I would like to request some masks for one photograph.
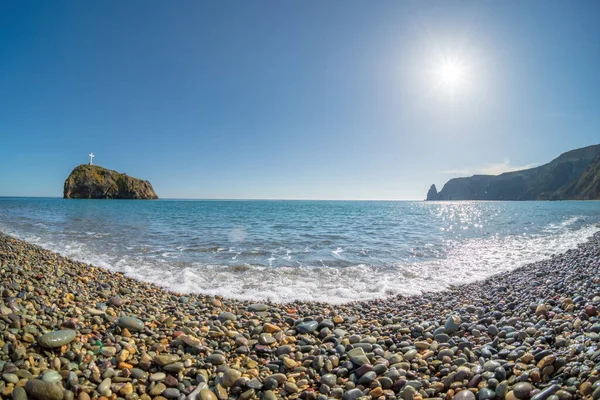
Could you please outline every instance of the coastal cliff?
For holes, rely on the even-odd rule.
[[[547,164],[534,168],[497,175],[475,175],[471,177],[454,178],[448,181],[437,195],[430,189],[427,195],[427,200],[557,200],[580,199],[600,199],[600,145],[593,145],[564,153]]]
[[[598,155],[580,176],[578,180],[563,190],[562,196],[566,198],[588,200],[600,199],[600,157]]]
[[[150,182],[134,178],[122,173],[94,165],[78,165],[65,180],[63,198],[109,199],[159,199],[154,191]]]

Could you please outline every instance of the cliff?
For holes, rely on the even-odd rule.
[[[600,200],[600,157],[598,155],[576,181],[564,189],[561,195],[564,198],[584,200]]]
[[[110,199],[159,199],[154,191],[151,184],[147,181],[134,178],[118,172],[94,165],[80,165],[74,169],[66,180],[64,186],[64,198]]]
[[[579,199],[600,199],[597,192],[600,169],[600,144],[565,152],[547,164],[535,168],[496,175],[475,175],[471,177],[457,178],[449,180],[438,194],[437,198],[429,198],[428,192],[428,200],[556,200]]]

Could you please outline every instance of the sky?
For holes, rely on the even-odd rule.
[[[88,153],[95,152],[94,163],[150,181],[161,198],[328,199],[423,199],[431,183],[441,186],[452,177],[482,173],[496,173],[543,164],[570,149],[600,143],[600,2],[596,0],[571,2],[546,0],[516,1],[228,1],[8,1],[0,0],[0,196],[61,196],[64,180],[75,166],[89,162]]]

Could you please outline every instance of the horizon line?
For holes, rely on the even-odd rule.
[[[342,199],[312,198],[197,198],[161,197],[156,200],[173,200],[196,201],[426,201],[423,199],[389,199],[383,198],[361,199],[352,198]],[[7,195],[0,195],[0,198],[36,198],[41,199],[45,198],[50,199],[64,199],[62,196],[21,196],[17,195],[13,196]],[[66,199],[67,200],[133,200],[131,199]]]

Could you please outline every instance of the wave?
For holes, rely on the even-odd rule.
[[[76,238],[56,242],[43,234],[15,232],[6,226],[0,226],[0,230],[4,232],[74,259],[123,273],[132,278],[153,283],[176,292],[187,293],[201,293],[250,300],[272,301],[283,303],[297,300],[341,303],[379,298],[398,294],[411,295],[429,291],[442,290],[451,286],[484,279],[492,275],[512,270],[528,263],[541,260],[575,247],[600,230],[595,224],[572,229],[580,221],[574,217],[560,223],[561,227],[548,226],[545,235],[515,235],[502,237],[498,235],[447,242],[447,250],[437,259],[423,259],[418,256],[406,261],[391,262],[383,266],[364,263],[351,264],[338,258],[343,249],[339,247],[331,252],[338,257],[324,261],[319,266],[297,265],[270,267],[266,265],[247,263],[234,259],[234,263],[227,265],[196,262],[185,262],[172,258],[172,253],[163,249],[152,249],[150,257],[147,253],[107,254],[109,246],[103,246],[101,251]]]

